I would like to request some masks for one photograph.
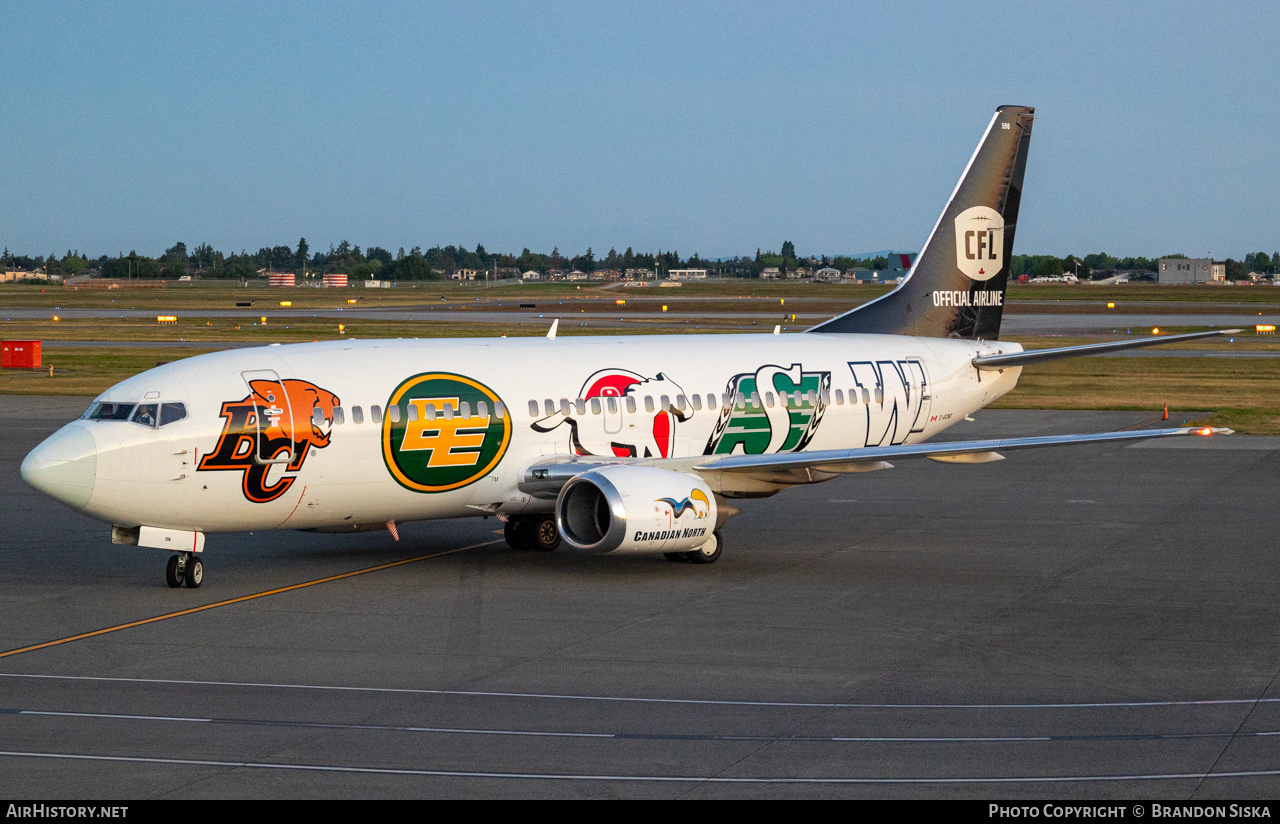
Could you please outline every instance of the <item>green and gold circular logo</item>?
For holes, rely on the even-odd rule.
[[[425,373],[410,378],[399,385],[389,399],[382,426],[382,448],[385,464],[392,475],[403,487],[420,492],[442,492],[463,487],[485,476],[498,464],[510,443],[511,427],[509,414],[497,415],[500,398],[489,388],[467,377],[446,373]]]

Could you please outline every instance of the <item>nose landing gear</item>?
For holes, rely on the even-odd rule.
[[[193,553],[182,553],[171,556],[166,567],[166,581],[170,587],[176,588],[186,584],[188,588],[198,588],[203,582],[203,565],[201,559]]]

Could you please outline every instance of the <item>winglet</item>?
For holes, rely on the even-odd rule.
[[[553,322],[546,336],[549,340],[555,340],[556,338],[559,320],[557,317]]]

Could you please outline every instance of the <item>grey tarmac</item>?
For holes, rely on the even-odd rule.
[[[279,532],[209,536],[204,587],[170,590],[163,581],[164,551],[111,546],[107,528],[38,495],[18,478],[19,461],[39,440],[85,408],[87,398],[0,397],[0,491],[6,502],[0,537],[0,653],[222,602],[236,602],[0,658],[0,795],[49,801],[66,798],[710,797],[1271,798],[1280,784],[1280,630],[1276,439],[1238,437],[1125,447],[1115,444],[1012,453],[1001,463],[957,466],[918,461],[748,502],[725,530],[726,552],[716,565],[508,550],[491,520],[404,524],[399,544],[382,532],[343,536]],[[951,429],[954,438],[1098,431],[1140,423],[1145,413],[987,411]],[[423,560],[248,600],[235,599],[412,558]]]

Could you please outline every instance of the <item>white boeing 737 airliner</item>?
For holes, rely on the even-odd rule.
[[[726,503],[849,474],[889,468],[888,460],[921,457],[964,464],[1000,460],[997,450],[1214,432],[1179,429],[928,444],[926,440],[1015,388],[1022,366],[1052,359],[1200,337],[1202,333],[1030,352],[998,338],[1034,109],[999,107],[910,273],[893,292],[803,333],[557,338],[554,331],[539,338],[338,341],[244,349],[197,356],[150,370],[105,390],[80,419],[61,428],[28,455],[20,471],[30,486],[111,526],[113,542],[172,550],[167,575],[170,586],[200,586],[206,533],[274,529],[342,531],[395,528],[396,522],[484,515],[500,518],[512,547],[550,550],[562,543],[583,551],[664,554],[670,559],[710,563],[722,552],[721,526],[738,510]]]

